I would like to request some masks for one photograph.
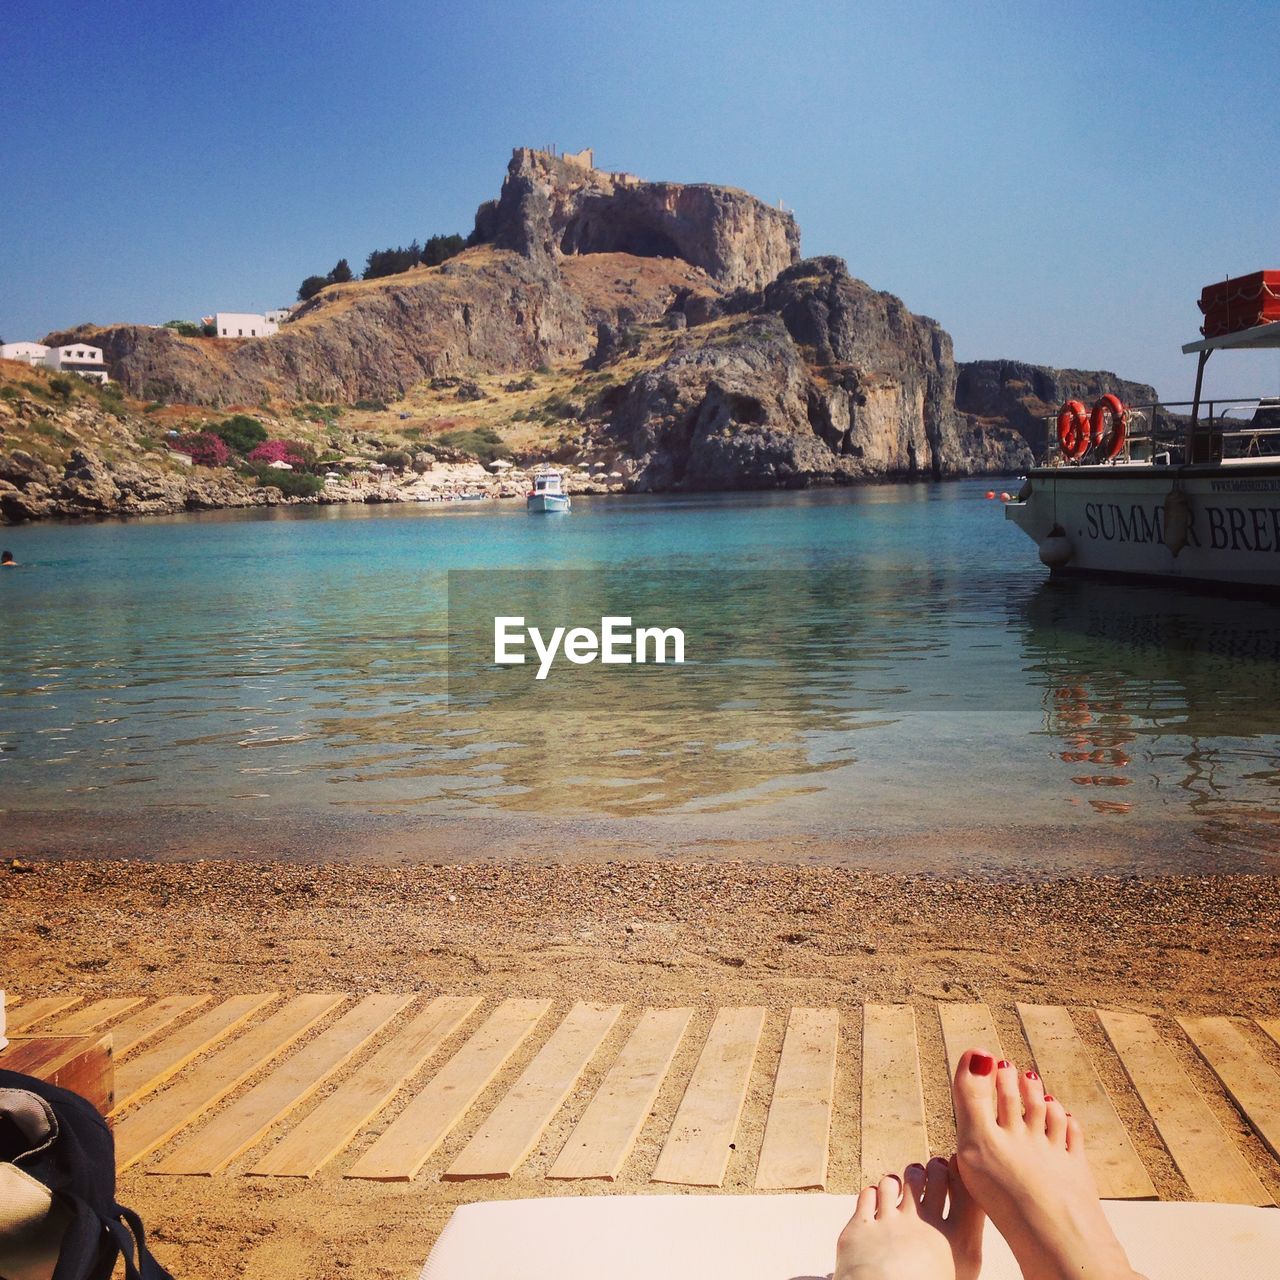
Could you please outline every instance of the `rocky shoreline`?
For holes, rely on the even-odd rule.
[[[152,469],[130,462],[109,462],[88,449],[75,448],[62,474],[20,450],[0,455],[0,523],[17,524],[40,520],[73,520],[127,518],[249,508],[414,503],[444,504],[463,501],[523,500],[529,487],[524,471],[497,478],[476,463],[439,463],[427,475],[355,476],[348,481],[329,484],[315,496],[289,496],[270,486],[249,486],[233,476],[197,476]],[[626,492],[625,483],[569,473],[565,486],[571,494],[606,495]]]

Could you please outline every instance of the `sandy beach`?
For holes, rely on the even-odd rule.
[[[1031,882],[896,875],[789,865],[649,862],[368,866],[124,861],[23,862],[0,871],[7,987],[21,994],[143,995],[317,991],[549,996],[560,1014],[575,1000],[694,1007],[693,1030],[704,1032],[716,1007],[761,1004],[770,1011],[726,1191],[748,1190],[788,1007],[836,1006],[842,1025],[830,1191],[854,1191],[860,1006],[864,1002],[910,1003],[917,1009],[923,1057],[940,1060],[936,1000],[985,1001],[993,1011],[1006,1053],[1028,1054],[1013,1007],[1017,1001],[1142,1010],[1166,1027],[1171,1013],[1275,1014],[1280,943],[1280,886],[1269,876],[1069,878]],[[503,1183],[443,1183],[439,1176],[536,1050],[533,1040],[515,1057],[412,1184],[345,1181],[333,1166],[311,1181],[242,1177],[265,1143],[215,1178],[160,1178],[135,1169],[122,1177],[121,1198],[143,1211],[162,1260],[180,1276],[413,1277],[454,1205],[482,1197],[647,1192],[658,1144],[644,1136],[616,1184],[547,1183],[543,1176],[604,1072],[593,1062],[519,1176]],[[1186,1195],[1148,1119],[1119,1078],[1106,1080],[1162,1197]],[[692,1034],[681,1048],[645,1133],[665,1133],[701,1042]],[[932,1142],[941,1151],[951,1139],[945,1077],[937,1070],[923,1081]],[[1273,1195],[1280,1195],[1276,1166],[1233,1111],[1219,1115]],[[405,1102],[403,1096],[350,1149],[367,1146]],[[619,1023],[598,1060],[605,1064],[625,1033]],[[1205,1072],[1188,1045],[1183,1064],[1195,1080]]]

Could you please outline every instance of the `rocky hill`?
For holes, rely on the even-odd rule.
[[[985,360],[962,363],[958,368],[955,396],[956,410],[977,423],[1010,428],[1018,433],[1039,457],[1044,454],[1046,443],[1046,416],[1056,413],[1065,400],[1078,399],[1090,407],[1102,394],[1115,394],[1127,405],[1154,405],[1159,399],[1153,386],[1125,380],[1110,372],[1051,368],[1010,360]]]
[[[841,259],[823,258],[797,262],[756,294],[737,295],[712,307],[712,319],[704,320],[701,302],[673,315],[681,334],[666,357],[624,383],[609,406],[607,432],[634,461],[637,489],[794,487],[869,479],[934,477],[1016,469],[1030,459],[1024,443],[1011,432],[998,426],[972,428],[954,413],[955,370],[950,338],[935,321],[913,315],[898,299],[851,278]]]
[[[46,340],[90,339],[103,348],[112,374],[130,395],[195,413],[236,406],[285,415],[300,402],[318,402],[385,449],[413,451],[438,440],[479,439],[518,461],[552,460],[609,475],[633,490],[761,488],[1024,470],[1044,440],[1039,417],[1069,392],[1090,400],[1104,388],[1131,399],[1155,394],[1109,375],[1043,369],[1001,360],[955,367],[949,335],[940,325],[851,276],[839,258],[799,259],[799,231],[792,216],[729,187],[651,182],[594,169],[590,152],[571,157],[519,148],[513,155],[499,197],[479,207],[469,249],[441,266],[323,288],[271,339],[182,338],[168,329],[123,325],[72,330]]]
[[[593,167],[590,152],[564,158],[521,147],[514,152],[500,197],[479,207],[472,240],[516,251],[525,257],[546,259],[603,252],[680,259],[702,268],[711,278],[728,288],[761,288],[799,258],[800,231],[792,215],[766,205],[744,192],[723,186],[644,182],[632,175],[603,172]]]
[[[0,523],[16,523],[50,516],[81,517],[152,514],[266,504],[281,497],[277,490],[255,490],[231,471],[186,467],[162,445],[163,428],[145,418],[116,394],[106,393],[78,379],[58,379],[48,371],[5,360],[0,362]]]

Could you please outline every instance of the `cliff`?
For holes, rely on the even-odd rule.
[[[645,263],[643,271],[629,271],[630,262],[592,261],[584,271],[565,270],[506,251],[482,246],[434,268],[417,268],[397,276],[328,287],[270,339],[231,340],[182,337],[167,329],[132,325],[84,327],[48,336],[48,345],[87,340],[101,347],[112,376],[130,393],[143,399],[211,406],[256,405],[268,400],[338,403],[396,398],[424,378],[516,369],[585,358],[599,323],[659,316],[679,289],[715,289],[702,272],[677,259]]]
[[[715,281],[729,289],[762,287],[799,258],[800,231],[792,215],[771,207],[744,192],[723,186],[641,181],[632,175],[602,172],[576,157],[564,158],[521,147],[513,155],[499,198],[479,208],[472,240],[510,249],[527,257],[553,259],[561,256],[605,252],[681,259],[705,270]]]
[[[1017,432],[1040,458],[1046,452],[1046,417],[1056,413],[1065,400],[1077,399],[1090,406],[1103,394],[1115,394],[1128,406],[1156,404],[1158,397],[1154,387],[1124,379],[1110,372],[1061,369],[1009,360],[982,360],[962,363],[958,369],[955,393],[956,410],[977,425],[1009,428]]]
[[[950,338],[934,320],[913,315],[898,299],[852,278],[841,259],[821,258],[794,264],[759,293],[732,298],[701,325],[684,318],[684,330],[670,355],[626,384],[610,417],[609,431],[635,460],[635,487],[642,489],[796,487],[870,479],[929,478],[1018,469],[1030,462],[1030,451],[1012,431],[997,427],[972,428],[954,413],[955,370]]]

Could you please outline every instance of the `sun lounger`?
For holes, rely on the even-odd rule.
[[[832,1272],[836,1236],[853,1211],[854,1197],[818,1195],[736,1196],[592,1196],[477,1203],[457,1209],[423,1268],[420,1280],[653,1280],[819,1280]],[[1107,1202],[1106,1210],[1135,1267],[1151,1280],[1201,1280],[1212,1275],[1251,1280],[1275,1275],[1280,1251],[1280,1211],[1243,1206],[1162,1202]],[[1020,1272],[1002,1239],[988,1223],[982,1280],[1020,1280]]]

